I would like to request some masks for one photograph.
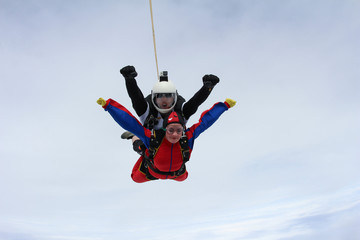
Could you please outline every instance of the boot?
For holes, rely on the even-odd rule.
[[[121,136],[122,139],[127,139],[128,140],[132,139],[133,136],[136,136],[134,134],[128,131],[125,131]]]

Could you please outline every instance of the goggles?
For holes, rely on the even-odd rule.
[[[160,98],[164,97],[169,98],[174,97],[174,93],[156,93],[155,96],[156,98]]]
[[[180,128],[169,127],[167,128],[166,129],[167,133],[172,134],[176,133],[178,134],[182,134],[182,133],[184,129],[182,127]]]

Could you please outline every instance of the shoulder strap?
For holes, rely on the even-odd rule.
[[[190,157],[190,153],[189,149],[188,140],[187,136],[184,133],[183,135],[179,141],[181,149],[183,160],[183,164],[184,164],[189,161]]]
[[[149,153],[149,157],[152,161],[153,160],[163,140],[165,136],[165,131],[161,130],[152,130],[152,132],[150,140],[149,149],[148,148]]]
[[[178,93],[177,97],[177,101],[176,104],[174,108],[174,110],[178,112],[182,112],[182,109],[181,109],[186,100],[180,95]]]
[[[145,127],[151,130],[153,129],[155,125],[157,125],[158,122],[157,117],[158,112],[153,105],[151,98],[151,94],[150,94],[144,99],[147,101],[149,108],[149,113],[143,124],[144,126]]]

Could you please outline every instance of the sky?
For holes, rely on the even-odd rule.
[[[131,143],[120,138],[123,129],[95,102],[99,97],[115,99],[134,113],[119,70],[126,65],[134,65],[138,73],[137,82],[146,96],[157,81],[149,1],[86,0],[0,0],[0,240],[163,240],[194,239],[219,240],[308,240],[317,239],[340,240],[360,240],[360,208],[360,83],[360,0],[294,0],[152,1],[159,71],[167,70],[182,97],[189,99],[201,87],[204,74],[215,74],[221,81],[188,122],[188,126],[197,122],[201,113],[217,102],[231,97],[238,105],[223,114],[217,122],[197,139],[191,159],[187,164],[189,178],[183,182],[161,180],[138,184],[131,181],[130,174],[138,156],[132,149]]]

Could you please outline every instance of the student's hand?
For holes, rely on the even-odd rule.
[[[206,85],[211,85],[209,86],[213,87],[220,81],[218,77],[214,75],[210,74],[208,75],[204,75],[202,79],[205,86]]]
[[[97,101],[98,104],[102,106],[105,106],[106,102],[103,98],[99,98]]]
[[[124,77],[125,78],[135,78],[137,75],[137,73],[134,66],[127,66],[123,67],[120,71],[120,72]]]
[[[230,107],[230,108],[236,105],[236,101],[229,98],[228,97],[225,101]]]

